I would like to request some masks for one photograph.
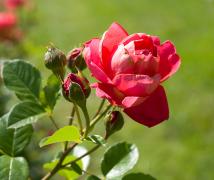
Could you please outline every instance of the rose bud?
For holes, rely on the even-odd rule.
[[[84,70],[86,68],[86,64],[84,58],[83,60],[82,52],[83,48],[81,47],[79,48],[75,48],[68,53],[67,58],[67,65],[68,67],[71,71],[76,73],[77,72],[76,67],[79,70]]]
[[[118,111],[114,111],[112,112],[111,112],[110,116],[107,120],[105,124],[106,126],[106,134],[105,138],[107,139],[108,137],[121,129],[122,129],[122,128],[124,124],[124,120],[122,114]]]
[[[177,54],[175,46],[169,40],[162,43],[157,36],[149,35],[142,33],[136,33],[129,35],[122,26],[117,23],[113,23],[103,35],[100,39],[96,38],[92,39],[84,44],[83,54],[87,65],[93,77],[97,79],[97,83],[93,84],[93,88],[96,88],[96,94],[101,98],[108,99],[110,103],[123,109],[126,114],[134,120],[149,127],[152,127],[160,123],[169,118],[169,111],[167,99],[164,88],[161,84],[162,83],[173,75],[179,68],[181,61],[179,55]]]
[[[49,69],[53,71],[53,73],[63,81],[65,72],[66,58],[65,54],[60,50],[54,47],[54,46],[50,46],[49,45],[48,50],[45,54],[45,66]]]
[[[71,73],[65,78],[63,85],[63,94],[65,98],[69,101],[76,103],[80,106],[82,106],[85,102],[87,97],[89,96],[90,92],[90,88],[88,82],[88,81],[85,77],[84,79],[75,74]]]

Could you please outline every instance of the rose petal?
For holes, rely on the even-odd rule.
[[[122,40],[121,44],[124,44],[124,46],[131,42],[131,41],[138,40],[141,38],[138,34],[139,33],[134,33],[136,34],[132,34],[128,36]]]
[[[160,45],[160,41],[159,37],[155,36],[151,36],[152,39],[154,44],[158,46]]]
[[[119,105],[120,107],[121,103],[121,102],[124,97],[124,95],[112,85],[108,84],[100,83],[96,83],[91,87],[96,88],[96,95],[101,98],[105,98],[109,100],[111,104],[115,105]]]
[[[100,81],[106,83],[110,81],[110,80],[104,71],[102,66],[101,61],[99,54],[99,46],[100,40],[98,39],[92,39],[92,40],[86,43],[85,42],[85,47],[83,51],[83,55],[87,65],[89,68],[93,76]]]
[[[146,75],[127,74],[119,74],[118,76],[117,74],[113,80],[113,84],[122,92],[128,96],[137,96],[144,97],[149,95],[158,87],[160,78],[160,75],[156,75],[152,78]]]
[[[157,47],[159,58],[160,56],[159,71],[160,75],[161,73],[161,82],[162,82],[168,78],[177,71],[179,67],[181,62],[179,57],[176,53],[176,50],[174,46],[170,41],[167,41],[161,45]]]
[[[115,76],[115,74],[129,74],[135,71],[134,70],[135,65],[132,59],[129,55],[130,54],[127,54],[124,48],[124,45],[122,44],[120,45],[119,45],[117,50],[114,54],[111,61],[111,68]]]
[[[95,64],[96,63],[91,62],[88,67],[89,67],[90,71],[91,71],[92,75],[93,76],[98,80],[104,83],[110,83],[111,81],[104,71]]]
[[[90,63],[92,60],[97,66],[102,67],[101,60],[99,52],[99,47],[100,39],[95,38],[89,41],[84,44],[85,47],[83,51],[83,55],[85,59],[87,64],[91,64]]]
[[[110,71],[110,63],[113,53],[117,48],[118,44],[126,37],[128,36],[128,33],[117,23],[113,23],[109,28],[104,34],[101,40],[100,47],[101,56],[104,67],[107,70],[105,71]]]
[[[140,105],[129,108],[124,109],[124,112],[130,117],[134,120],[146,126],[151,127],[155,126],[156,125],[169,118],[169,112],[167,100],[165,93],[165,92],[162,86],[159,86],[153,94],[141,104]]]
[[[136,106],[140,104],[148,98],[146,97],[142,97],[132,96],[128,96],[124,98],[122,102],[122,106],[123,104],[124,108],[128,108]]]

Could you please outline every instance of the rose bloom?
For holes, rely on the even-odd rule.
[[[85,43],[85,48],[83,53],[87,64],[92,74],[99,82],[92,85],[92,87],[96,88],[96,93],[99,97],[108,99],[111,104],[122,107],[127,115],[136,121],[149,127],[155,126],[161,122],[168,119],[169,115],[169,112],[167,100],[164,89],[160,84],[174,74],[178,69],[180,65],[180,59],[172,42],[168,41],[161,43],[159,37],[148,35],[144,33],[137,33],[130,35],[117,23],[113,23],[103,35],[101,39],[95,38]]]
[[[5,6],[9,8],[17,8],[23,6],[25,3],[26,5],[26,0],[5,0]]]

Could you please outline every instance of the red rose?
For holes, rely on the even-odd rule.
[[[1,12],[0,15],[0,30],[4,29],[13,28],[15,25],[16,27],[17,21],[16,16],[12,13],[5,12]]]
[[[26,0],[5,0],[5,3],[6,7],[11,8],[15,8],[23,6],[26,2]]]
[[[8,12],[0,12],[0,41],[3,40],[16,40],[20,39],[21,35],[21,32],[17,29],[16,24],[17,26],[17,19],[15,14]]]
[[[155,36],[151,36],[143,33],[137,33],[130,35],[117,23],[113,23],[100,39],[93,39],[85,43],[85,48],[83,53],[87,64],[92,74],[99,82],[94,84],[93,87],[96,88],[96,93],[99,97],[108,99],[112,104],[124,108],[125,113],[136,121],[150,127],[154,126],[169,118],[169,113],[167,100],[164,89],[160,84],[177,71],[180,65],[180,59],[173,44],[169,40],[161,44],[159,38]]]

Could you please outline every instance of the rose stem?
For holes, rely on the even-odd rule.
[[[102,99],[102,100],[96,113],[93,118],[94,118],[99,114],[103,107],[105,102],[105,99]]]
[[[90,125],[90,129],[92,129],[95,125],[107,112],[111,107],[111,105],[108,105],[102,113],[94,118],[91,123]]]
[[[72,125],[74,118],[75,113],[75,109],[74,106],[73,106],[71,114],[69,118],[69,121],[68,125]],[[65,152],[67,150],[68,144],[70,142],[66,141],[65,143],[64,150]]]
[[[55,175],[62,166],[62,164],[67,155],[70,153],[77,144],[76,142],[75,144],[74,144],[70,147],[64,152],[56,165],[51,171],[52,172],[50,172],[41,179],[42,180],[47,180],[51,178],[51,177]]]
[[[80,129],[81,135],[83,132],[83,127],[80,115],[79,110],[76,104],[74,102],[74,107],[77,117],[78,122]]]
[[[49,115],[49,117],[51,121],[57,130],[59,129],[59,128],[54,119],[52,115]]]

